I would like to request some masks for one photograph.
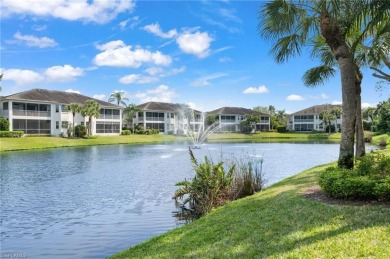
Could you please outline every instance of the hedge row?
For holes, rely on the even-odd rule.
[[[24,134],[24,132],[22,131],[0,131],[0,138],[18,138],[23,136]]]
[[[356,168],[352,170],[347,169],[333,168],[335,167],[328,168],[320,174],[319,184],[327,195],[334,198],[350,200],[385,200],[390,201],[390,157],[382,155],[367,155],[361,159]]]

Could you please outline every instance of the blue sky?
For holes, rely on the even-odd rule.
[[[260,1],[144,1],[110,0],[91,1],[83,0],[1,0],[1,71],[4,75],[1,95],[7,95],[35,88],[41,88],[65,91],[72,91],[107,101],[112,91],[125,91],[131,103],[139,104],[149,101],[158,101],[189,104],[196,109],[206,111],[225,106],[249,107],[273,105],[288,112],[294,112],[312,105],[328,103],[341,103],[341,89],[339,75],[318,88],[306,88],[300,79],[306,70],[319,64],[305,53],[300,57],[290,59],[288,63],[276,64],[269,52],[271,45],[259,37],[257,25]],[[375,90],[376,79],[371,76],[372,71],[364,70],[362,101],[365,106],[374,105],[388,97]]]

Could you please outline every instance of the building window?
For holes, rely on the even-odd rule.
[[[57,104],[55,106],[55,112],[58,113],[60,108],[60,106],[61,105]]]
[[[68,112],[67,105],[63,104],[61,106],[61,112]]]
[[[67,129],[68,127],[69,122],[67,121],[62,121],[62,127],[61,125],[62,129]]]
[[[51,121],[49,120],[37,120],[17,119],[13,119],[13,130],[17,130],[22,131],[26,134],[50,134],[51,132]]]
[[[59,121],[56,121],[56,129],[59,129]]]
[[[8,110],[8,102],[4,102],[3,105],[3,110]]]
[[[120,133],[120,123],[118,122],[106,122],[102,121],[104,122],[97,122],[96,125],[96,133]]]
[[[174,118],[174,113],[171,113],[171,118]]]

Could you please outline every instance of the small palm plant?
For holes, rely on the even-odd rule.
[[[233,174],[235,170],[235,165],[233,164],[228,170],[224,168],[224,163],[220,162],[216,164],[206,157],[204,163],[199,163],[194,156],[191,148],[189,151],[191,159],[195,172],[195,176],[191,181],[185,180],[176,184],[176,186],[182,186],[175,193],[173,198],[178,202],[178,199],[182,201],[181,206],[185,207],[187,204],[194,218],[198,218],[212,210],[212,209],[221,205],[228,201],[229,192],[233,178]]]

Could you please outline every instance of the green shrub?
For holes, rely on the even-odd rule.
[[[129,130],[122,130],[121,133],[121,135],[131,135],[131,131]]]
[[[372,123],[371,121],[363,120],[363,129],[366,131],[371,131]]]
[[[10,129],[10,127],[9,120],[3,117],[0,117],[0,131],[9,131]]]
[[[191,149],[189,151],[191,160],[195,173],[195,177],[190,181],[187,180],[177,183],[176,186],[182,186],[175,193],[173,198],[178,202],[178,200],[182,200],[181,208],[188,204],[194,218],[198,218],[209,212],[212,209],[221,205],[226,202],[226,196],[227,196],[233,179],[232,176],[234,171],[235,165],[232,165],[227,171],[225,168],[222,161],[216,164],[206,157],[203,163],[198,163]]]
[[[75,128],[75,137],[82,138],[84,138],[87,134],[87,130],[85,126],[83,125],[77,125]]]
[[[215,163],[210,159],[205,157],[204,162],[200,163],[196,160],[190,148],[190,157],[195,172],[195,176],[192,180],[187,180],[177,183],[176,186],[181,186],[175,193],[173,197],[182,210],[176,214],[192,219],[198,218],[207,213],[211,210],[228,202],[233,200],[251,195],[261,190],[264,185],[263,172],[262,167],[263,163],[263,159],[256,159],[252,157],[246,158],[242,158],[239,162],[235,159],[229,162],[223,162]],[[180,204],[178,200],[182,201]],[[189,208],[184,207],[187,205]]]
[[[263,172],[263,159],[256,159],[251,157],[248,159],[244,159],[236,162],[236,169],[233,176],[232,190],[232,194],[234,199],[248,196],[260,191],[261,191],[264,185]]]
[[[37,137],[52,137],[52,135],[50,134],[25,134],[24,137],[32,138]]]
[[[287,132],[287,128],[285,127],[277,127],[277,132],[280,133],[286,133]]]
[[[173,135],[174,134],[174,130],[170,130],[166,133],[169,135]]]
[[[96,139],[99,137],[97,135],[93,135],[87,136],[87,135],[82,138],[84,139]]]
[[[0,131],[0,138],[15,138],[22,137],[24,134],[24,132],[22,131]]]
[[[390,200],[390,177],[388,177],[380,183],[376,185],[374,189],[374,193],[379,200]]]
[[[384,155],[377,154],[373,155],[368,155],[359,160],[356,167],[354,170],[335,168],[328,168],[319,175],[319,184],[325,193],[331,197],[350,200],[370,200],[374,199],[381,200],[390,200],[390,157]]]
[[[331,124],[333,125],[330,125],[331,134],[332,133],[336,132],[335,131],[335,125]],[[329,125],[327,125],[325,131],[325,132],[329,132]]]

